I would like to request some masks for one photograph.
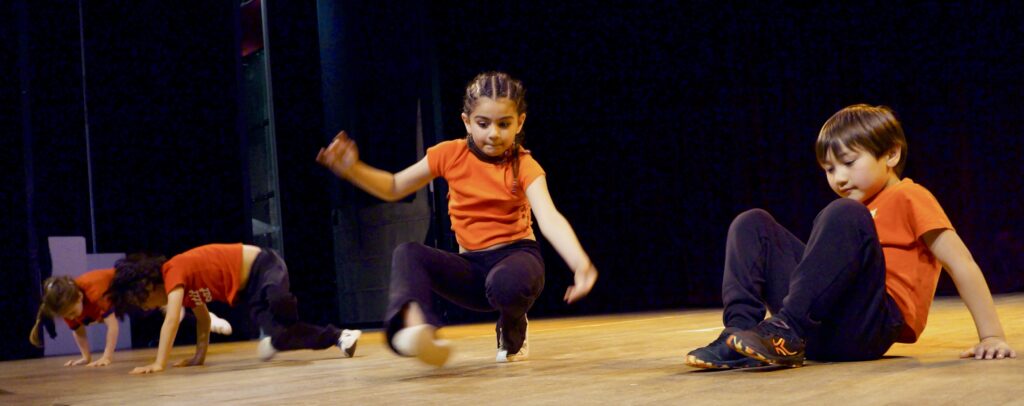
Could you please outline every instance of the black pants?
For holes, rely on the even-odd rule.
[[[433,310],[431,291],[460,306],[475,311],[499,311],[497,326],[502,330],[502,337],[510,354],[518,352],[526,336],[526,314],[542,291],[544,283],[544,265],[537,242],[529,240],[522,240],[503,247],[489,251],[457,254],[439,250],[416,243],[405,243],[396,248],[393,255],[389,300],[385,321],[385,327],[389,345],[394,334],[405,325],[400,312],[409,302],[416,302],[423,311],[427,323],[436,326],[441,326],[440,319]]]
[[[849,199],[836,199],[817,215],[809,241],[806,245],[778,223],[764,210],[756,209],[741,213],[731,224],[728,235],[723,283],[724,323],[726,327],[752,328],[765,318],[766,309],[786,320],[795,331],[807,340],[808,358],[823,360],[864,360],[880,358],[895,341],[903,325],[903,317],[895,303],[885,290],[885,262],[872,217],[864,205]]]
[[[290,292],[289,276],[286,265],[277,253],[271,249],[263,248],[252,264],[245,292],[252,322],[260,327],[263,333],[271,337],[271,342],[275,349],[282,351],[304,349],[325,349],[337,344],[341,331],[332,325],[324,327],[298,321],[297,299]]]

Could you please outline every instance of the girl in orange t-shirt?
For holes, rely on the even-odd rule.
[[[81,353],[81,358],[67,361],[63,366],[75,366],[84,365],[91,367],[110,365],[116,347],[119,330],[119,325],[104,295],[113,277],[114,269],[101,269],[88,272],[74,279],[69,276],[56,276],[45,279],[42,286],[42,300],[36,321],[29,338],[30,342],[37,347],[42,347],[40,326],[43,318],[58,316],[63,318],[70,329],[74,331],[74,339]],[[90,347],[85,326],[101,319],[106,326],[107,332],[104,352],[100,359],[92,361]]]
[[[471,311],[499,311],[497,326],[498,362],[521,360],[528,356],[526,313],[543,290],[544,263],[532,229],[532,215],[536,216],[540,229],[575,274],[574,285],[568,287],[564,299],[571,304],[586,296],[596,282],[597,272],[566,219],[557,211],[550,197],[543,169],[522,146],[522,131],[526,116],[525,89],[520,81],[500,72],[486,72],[475,77],[466,87],[461,117],[467,132],[466,138],[440,143],[428,150],[426,158],[395,174],[374,168],[361,161],[354,141],[342,130],[326,148],[320,150],[317,161],[345,180],[383,200],[396,201],[425,186],[437,177],[443,177],[449,185],[448,212],[460,249],[458,255],[413,242],[400,245],[393,254],[389,304],[384,319],[389,346],[399,355],[416,357],[429,364],[442,366],[450,354],[449,343],[436,338],[435,331],[441,323],[432,308],[431,291]]]

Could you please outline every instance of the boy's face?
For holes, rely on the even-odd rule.
[[[852,199],[863,203],[873,197],[887,186],[900,182],[894,170],[900,159],[900,151],[897,149],[880,157],[876,157],[871,153],[860,148],[849,149],[844,145],[837,155],[829,152],[822,167],[826,174],[829,185],[839,196]]]
[[[461,117],[467,130],[477,147],[487,155],[495,157],[503,154],[513,145],[513,141],[525,122],[526,115],[517,113],[515,102],[511,99],[502,97],[495,100],[487,97],[480,97],[470,115],[463,113]]]

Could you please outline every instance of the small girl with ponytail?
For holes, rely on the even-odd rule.
[[[465,137],[440,143],[428,149],[426,157],[406,169],[394,174],[371,167],[360,160],[355,143],[343,131],[317,155],[317,161],[339,177],[384,200],[396,201],[425,186],[436,177],[443,177],[449,185],[448,210],[460,249],[457,254],[414,243],[401,244],[393,253],[389,300],[385,316],[385,327],[389,345],[398,355],[415,357],[431,365],[442,366],[450,355],[449,343],[434,336],[441,319],[432,309],[432,291],[465,308],[477,311],[499,311],[496,329],[499,362],[525,360],[528,354],[527,333],[527,312],[541,293],[544,283],[544,262],[532,228],[531,208],[544,235],[575,274],[574,285],[569,286],[564,297],[568,303],[574,303],[587,295],[596,281],[597,271],[582,247],[569,223],[556,209],[548,191],[544,170],[522,145],[526,112],[525,89],[521,82],[502,72],[487,72],[476,76],[466,87],[461,118],[467,133]]]
[[[42,301],[35,324],[29,338],[30,342],[37,347],[42,347],[40,325],[44,317],[62,317],[70,329],[74,331],[74,339],[81,353],[81,359],[67,361],[64,366],[74,366],[85,365],[89,367],[105,366],[111,363],[119,332],[119,324],[111,309],[110,303],[104,296],[114,276],[114,268],[90,271],[73,280],[70,276],[54,276],[46,279],[43,284]],[[85,326],[101,320],[107,327],[105,348],[101,359],[92,361],[90,347]]]

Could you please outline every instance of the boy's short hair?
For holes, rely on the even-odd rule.
[[[815,147],[816,157],[819,163],[823,165],[829,152],[837,156],[843,146],[852,150],[858,148],[873,154],[876,158],[882,157],[893,149],[898,147],[901,153],[899,162],[894,169],[897,176],[901,176],[903,170],[906,164],[908,146],[902,127],[892,110],[885,106],[872,106],[865,104],[856,104],[844,108],[837,112],[828,119],[820,130]]]

